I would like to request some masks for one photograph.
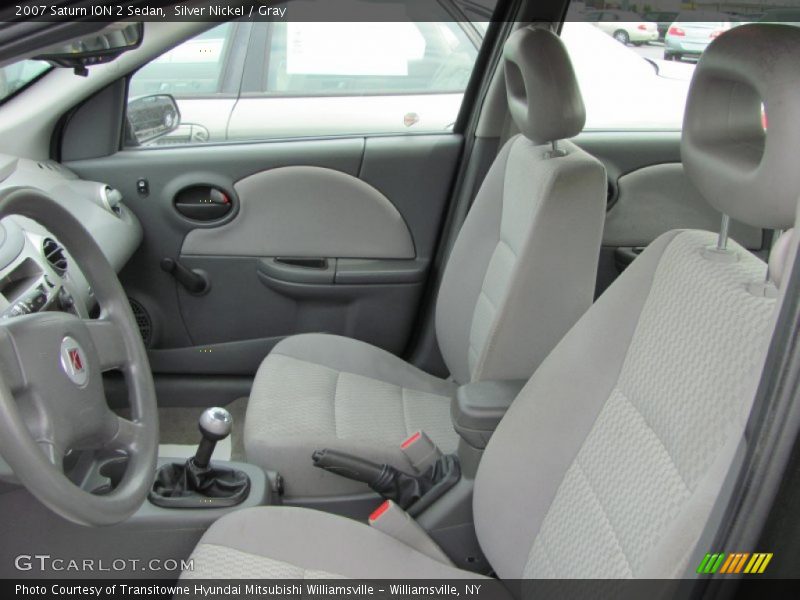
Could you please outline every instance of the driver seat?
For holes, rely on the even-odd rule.
[[[768,277],[767,265],[735,242],[719,245],[716,233],[682,229],[666,233],[648,247],[567,334],[524,387],[488,444],[475,480],[473,507],[477,535],[486,557],[500,578],[666,578],[683,576],[714,506],[742,435],[762,369],[781,294],[798,242],[787,231],[773,249]],[[686,171],[707,201],[730,217],[761,228],[786,229],[795,222],[800,173],[793,163],[800,146],[800,28],[775,25],[745,25],[723,34],[710,45],[696,68],[687,102],[681,152]],[[182,574],[187,578],[444,578],[475,577],[364,524],[338,516],[302,508],[264,507],[235,512],[214,523],[193,551],[194,571]],[[761,102],[769,108],[769,136],[761,126]]]

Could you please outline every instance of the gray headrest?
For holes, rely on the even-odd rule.
[[[538,145],[576,136],[582,130],[585,122],[585,109],[578,84],[567,52],[559,37],[549,30],[526,27],[515,31],[505,43],[503,54],[506,86],[510,113],[515,123],[523,135]]]
[[[708,202],[720,211],[740,221],[757,227],[785,229],[793,225],[800,188],[800,27],[774,24],[754,24],[736,27],[716,39],[705,51],[695,70],[686,104],[681,148],[682,160],[687,174]],[[762,102],[766,109],[768,132],[764,132],[762,121]]]

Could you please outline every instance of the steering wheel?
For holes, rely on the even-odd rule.
[[[0,219],[15,214],[33,219],[57,237],[79,264],[102,310],[99,319],[83,319],[63,312],[42,312],[0,321],[0,453],[32,495],[59,515],[79,524],[96,526],[120,523],[136,511],[144,501],[153,480],[157,456],[158,426],[156,395],[147,356],[127,298],[116,274],[94,240],[73,215],[46,194],[27,188],[17,188],[0,196]],[[123,451],[128,457],[125,475],[115,489],[101,496],[71,480],[63,468],[64,457],[70,450],[93,451],[82,454],[95,463],[103,452]],[[106,404],[101,372],[117,368],[125,374],[132,419],[118,417]]]

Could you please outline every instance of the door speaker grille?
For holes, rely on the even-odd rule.
[[[144,345],[149,348],[151,346],[153,333],[152,322],[149,314],[142,304],[135,299],[129,298],[130,306],[141,335]]]

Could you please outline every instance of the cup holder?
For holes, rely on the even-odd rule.
[[[119,485],[123,478],[127,469],[128,457],[118,457],[109,460],[101,465],[98,472],[101,477],[106,479],[106,482],[94,488],[91,492],[96,495],[102,495],[110,493]]]

